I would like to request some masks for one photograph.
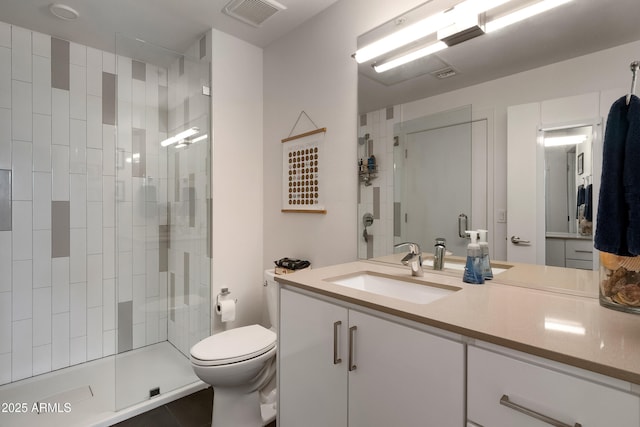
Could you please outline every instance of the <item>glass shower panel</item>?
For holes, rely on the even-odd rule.
[[[205,35],[184,53],[177,53],[119,34],[116,38],[115,170],[116,260],[117,275],[116,296],[117,335],[116,346],[116,410],[120,409],[197,381],[189,361],[189,348],[210,333],[211,194],[210,183],[210,100],[202,88],[209,85],[210,65],[210,34]]]

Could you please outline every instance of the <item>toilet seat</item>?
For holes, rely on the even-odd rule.
[[[190,351],[192,362],[198,365],[207,366],[217,366],[241,362],[262,355],[275,347],[277,335],[272,331],[259,325],[250,325],[229,330],[216,334],[204,339],[193,346]]]

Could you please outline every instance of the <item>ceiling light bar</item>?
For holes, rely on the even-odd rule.
[[[356,51],[353,57],[359,63],[365,62],[430,35],[446,27],[454,24],[461,13],[466,16],[473,15],[477,15],[511,1],[512,0],[467,0],[446,11],[439,12],[378,40]]]
[[[394,59],[379,65],[372,65],[376,72],[381,73],[418,59],[432,54],[442,50],[448,47],[444,42],[439,41],[430,45]]]
[[[193,127],[188,129],[162,141],[161,144],[162,147],[166,147],[198,133],[199,133],[199,127]]]
[[[570,135],[572,136],[552,137],[548,137],[544,138],[544,147],[556,147],[561,146],[574,145],[582,143],[587,140],[587,135]]]
[[[544,0],[529,6],[486,23],[485,28],[485,32],[488,33],[495,31],[552,9],[566,3],[570,2],[572,0]]]

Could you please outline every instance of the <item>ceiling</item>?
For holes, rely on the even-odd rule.
[[[485,34],[449,48],[428,57],[386,72],[387,76],[380,78],[371,67],[372,61],[359,65],[359,112],[363,113],[443,93],[587,54],[640,39],[640,0],[574,0],[557,8],[491,34]],[[430,13],[448,8],[461,0],[432,0],[424,6],[432,9]],[[393,27],[396,18],[359,38],[359,46],[369,43],[374,32],[388,31],[384,27]],[[428,72],[452,66],[457,74],[445,79],[439,79]],[[635,58],[629,58],[629,63],[640,58],[640,50]]]
[[[115,51],[115,33],[121,33],[133,38],[138,38],[176,52],[183,52],[212,27],[260,47],[265,47],[338,0],[277,0],[288,8],[276,13],[258,28],[249,25],[228,16],[220,12],[230,0],[0,0],[0,21],[12,24],[107,51]],[[53,16],[48,9],[51,3],[64,3],[79,12],[80,17],[74,21],[63,21]]]

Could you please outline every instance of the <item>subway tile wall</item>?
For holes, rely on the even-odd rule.
[[[208,208],[210,204],[208,140],[182,148],[161,149],[159,142],[172,133],[195,125],[208,132],[208,103],[198,91],[201,82],[208,80],[206,38],[194,44],[191,53],[199,62],[176,58],[170,67],[162,68],[0,22],[0,255],[0,385],[169,339],[186,355],[191,345],[210,333],[210,264]],[[173,293],[169,296],[169,276]]]
[[[371,180],[371,185],[367,186],[360,181],[358,195],[358,257],[364,259],[386,255],[393,253],[394,237],[394,212],[397,208],[394,204],[394,178],[393,174],[394,166],[394,127],[399,121],[399,107],[390,107],[364,114],[359,117],[359,141],[364,141],[363,145],[358,143],[358,157],[367,165],[367,158],[373,154],[378,165],[377,177]],[[371,213],[374,217],[373,225],[367,227],[368,243],[363,239],[364,225],[362,219],[365,213]],[[368,138],[364,137],[368,134]]]

